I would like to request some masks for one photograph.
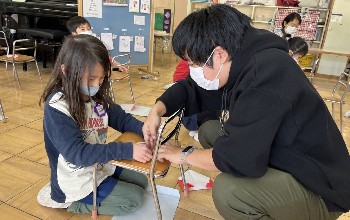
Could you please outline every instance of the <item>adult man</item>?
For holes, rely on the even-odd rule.
[[[350,158],[342,137],[326,106],[297,64],[288,54],[287,41],[268,31],[255,29],[250,26],[250,19],[235,9],[225,5],[218,4],[192,13],[183,20],[177,28],[173,37],[173,47],[176,54],[189,61],[191,78],[179,82],[170,88],[160,97],[147,118],[143,128],[145,140],[151,146],[154,142],[161,116],[170,114],[181,107],[185,107],[187,115],[208,110],[223,110],[222,122],[212,125],[211,130],[222,126],[222,135],[216,139],[213,148],[205,149],[182,149],[171,146],[163,146],[160,150],[159,159],[167,159],[177,164],[188,163],[201,169],[223,171],[215,180],[213,191],[214,202],[220,214],[226,219],[335,219],[343,212],[350,210]]]

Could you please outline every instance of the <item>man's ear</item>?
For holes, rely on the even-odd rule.
[[[221,46],[217,46],[215,49],[214,54],[216,54],[220,59],[220,63],[222,64],[229,60],[229,55],[227,51],[223,48]]]
[[[61,64],[61,70],[63,75],[65,76],[65,68],[64,64]]]

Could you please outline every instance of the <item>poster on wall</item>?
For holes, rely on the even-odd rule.
[[[129,36],[120,36],[119,39],[119,52],[130,52],[130,47],[131,37]]]
[[[129,12],[139,12],[139,0],[130,0],[129,3]]]
[[[127,1],[128,0],[103,0],[103,5],[110,6],[128,6]]]
[[[135,36],[135,40],[134,49],[135,52],[145,52],[146,50],[146,49],[144,45],[144,40],[145,40],[144,36]]]
[[[164,9],[164,14],[163,25],[163,29],[166,33],[170,33],[171,25],[171,9]]]
[[[91,17],[102,18],[102,0],[85,0],[83,6],[83,17]]]
[[[145,13],[150,14],[150,0],[141,0],[141,4],[140,11],[141,13]]]

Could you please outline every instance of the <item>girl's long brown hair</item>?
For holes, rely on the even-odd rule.
[[[102,67],[105,73],[105,78],[98,92],[92,99],[101,104],[106,108],[112,103],[109,91],[109,80],[111,72],[111,65],[107,49],[102,42],[93,36],[85,35],[76,35],[74,36],[70,36],[66,38],[61,48],[53,70],[52,75],[41,96],[39,106],[43,101],[46,102],[49,96],[57,91],[62,90],[63,94],[62,98],[67,102],[69,112],[80,128],[81,128],[86,124],[85,103],[84,96],[81,90],[81,80],[85,70],[89,74],[88,79],[95,65],[99,63]],[[62,73],[61,66],[63,63],[65,75]]]

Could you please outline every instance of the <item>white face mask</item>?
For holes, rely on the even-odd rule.
[[[219,81],[218,76],[221,71],[223,64],[221,64],[220,68],[214,80],[209,80],[205,78],[204,73],[203,67],[204,67],[214,52],[215,48],[203,66],[199,67],[193,67],[189,66],[190,70],[190,75],[192,79],[196,82],[198,86],[206,90],[218,90],[219,88]]]
[[[84,31],[79,33],[79,35],[82,34],[91,35],[92,37],[93,33],[91,30],[87,30],[89,31]]]
[[[296,27],[288,26],[285,28],[285,32],[288,34],[293,34],[297,32],[297,28]]]

